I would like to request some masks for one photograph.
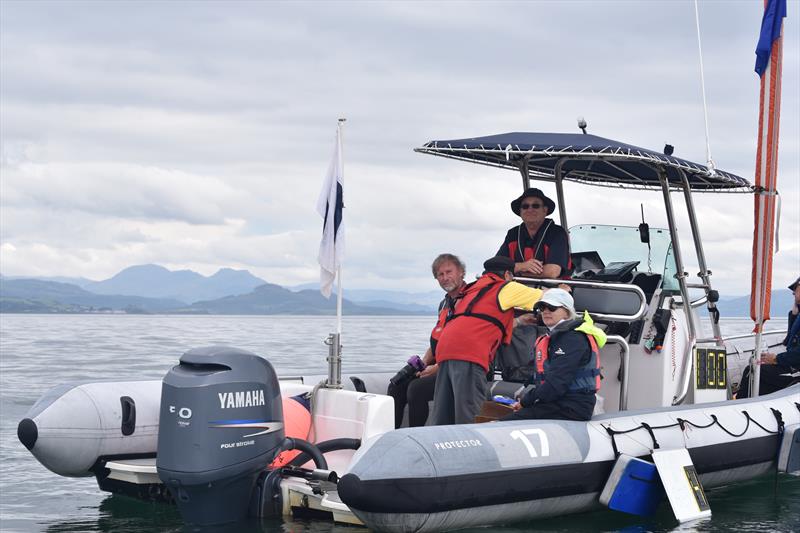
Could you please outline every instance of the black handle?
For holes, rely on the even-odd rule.
[[[136,410],[135,401],[131,398],[127,396],[120,397],[122,413],[121,431],[123,435],[128,436],[134,433],[136,421]]]

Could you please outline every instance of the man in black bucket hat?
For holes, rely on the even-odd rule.
[[[514,274],[540,278],[567,278],[571,267],[567,233],[551,219],[546,217],[555,211],[555,203],[538,188],[529,188],[520,196],[511,202],[511,211],[522,218],[522,223],[508,231],[505,239],[496,255],[513,259],[515,263]]]

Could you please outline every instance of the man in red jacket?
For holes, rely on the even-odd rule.
[[[439,365],[434,396],[433,424],[439,425],[473,423],[486,396],[487,381],[486,374],[498,347],[511,341],[515,307],[530,310],[543,294],[542,290],[528,287],[513,280],[514,261],[510,258],[497,256],[484,262],[484,273],[478,280],[466,286],[455,306],[453,313],[442,330],[437,347],[436,359]]]
[[[396,384],[390,383],[387,394],[393,397],[395,402],[395,427],[399,428],[402,423],[406,408],[408,404],[408,427],[424,426],[429,416],[428,403],[434,398],[434,389],[438,367],[435,355],[437,343],[447,317],[451,313],[457,299],[466,285],[464,281],[466,266],[457,256],[449,253],[442,253],[433,261],[432,272],[441,287],[445,292],[445,296],[439,305],[438,321],[432,330],[429,341],[430,345],[422,359],[426,366],[413,377]]]

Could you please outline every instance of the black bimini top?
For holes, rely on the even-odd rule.
[[[588,134],[515,132],[481,137],[451,140],[433,140],[414,151],[492,166],[518,170],[527,162],[529,176],[536,180],[555,181],[559,163],[562,179],[598,185],[638,188],[661,188],[659,174],[663,172],[671,185],[680,185],[685,174],[692,191],[716,191],[751,192],[751,184],[744,178],[719,170],[712,172],[704,165],[624,143]]]

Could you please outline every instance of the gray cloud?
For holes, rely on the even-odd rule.
[[[210,273],[220,266],[247,268],[273,282],[298,283],[315,279],[320,220],[312,208],[331,153],[336,117],[346,116],[345,139],[348,248],[346,279],[353,286],[428,288],[435,285],[428,273],[430,258],[444,249],[461,254],[475,271],[517,220],[507,207],[520,188],[518,175],[415,154],[411,149],[431,139],[454,138],[510,131],[575,131],[575,117],[585,115],[592,133],[656,149],[671,142],[679,156],[704,162],[706,155],[692,2],[158,2],[5,2],[0,3],[0,131],[2,142],[0,231],[3,273],[107,276],[132,263],[153,262]],[[751,179],[755,163],[758,81],[752,70],[761,2],[700,3],[713,156],[718,166]],[[800,134],[794,117],[798,115],[798,14],[791,9],[786,23],[780,189],[784,198],[781,251],[775,258],[775,278],[794,278],[799,262]],[[699,195],[697,201],[710,266],[720,287],[737,293],[748,292],[752,197]],[[644,202],[652,224],[665,224],[659,193],[620,192],[568,185],[569,223],[620,221],[638,225],[638,204]],[[689,227],[680,207],[679,226]]]

